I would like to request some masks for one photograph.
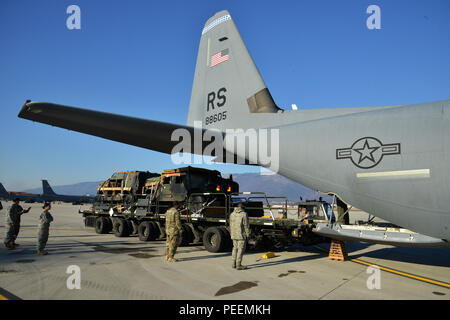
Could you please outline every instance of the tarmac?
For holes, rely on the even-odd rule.
[[[450,296],[450,248],[437,248],[429,249],[396,247],[353,242],[346,245],[351,260],[343,262],[329,260],[328,255],[329,244],[310,246],[295,245],[285,250],[275,252],[275,258],[262,259],[263,252],[246,252],[243,261],[250,269],[239,271],[231,268],[231,253],[208,253],[200,244],[179,248],[175,257],[181,260],[173,264],[164,260],[165,241],[140,242],[137,236],[118,238],[112,234],[102,235],[96,234],[94,229],[85,227],[82,216],[78,213],[80,206],[68,204],[53,204],[51,212],[55,221],[51,224],[49,241],[46,249],[50,255],[38,256],[36,252],[38,217],[42,211],[41,204],[20,204],[25,208],[31,205],[31,211],[22,216],[22,226],[17,242],[20,246],[14,250],[0,249],[0,299],[148,299],[157,300],[180,299],[320,300],[351,299],[363,300],[378,299],[417,299],[448,300]],[[0,236],[3,240],[5,234],[4,215],[11,202],[2,201],[4,208],[0,213]],[[73,268],[80,270],[80,289],[73,288]],[[364,212],[351,212],[353,219],[364,217]],[[376,265],[381,269],[375,269],[370,265]],[[373,278],[378,273],[379,279]]]

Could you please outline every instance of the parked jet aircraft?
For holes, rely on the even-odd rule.
[[[20,198],[20,201],[33,202],[43,202],[42,198],[39,194],[35,194],[23,192],[7,191],[1,183],[0,184],[0,199],[8,200],[12,200],[16,198]]]
[[[26,102],[19,113],[19,117],[89,134],[170,154],[178,141],[171,141],[171,134],[175,129],[182,128],[194,135],[194,121],[201,121],[203,128],[217,128],[227,138],[226,128],[266,128],[279,130],[279,174],[283,175],[313,189],[336,194],[346,202],[374,215],[417,232],[446,241],[450,241],[450,100],[410,105],[370,107],[288,110],[282,110],[275,103],[247,49],[228,11],[220,11],[207,21],[201,36],[188,117],[187,126],[129,117],[42,102]],[[248,159],[248,147],[240,150],[223,144],[224,151],[239,158]],[[190,152],[200,154],[204,151],[204,145]],[[258,158],[257,165],[268,166]]]
[[[47,201],[59,201],[77,203],[85,203],[92,202],[94,198],[86,195],[60,195],[55,193],[49,184],[47,180],[42,180],[43,195],[42,193],[41,197]]]

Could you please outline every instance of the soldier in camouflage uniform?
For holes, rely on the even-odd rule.
[[[246,242],[249,236],[249,224],[248,217],[247,213],[243,210],[243,203],[239,203],[232,213],[230,215],[230,232],[233,243],[232,260],[233,258],[232,267],[238,270],[243,270],[248,268],[241,264],[243,255],[245,251],[246,246]]]
[[[50,223],[53,221],[53,218],[49,211],[51,208],[51,204],[47,202],[46,202],[43,207],[44,211],[41,214],[39,218],[38,240],[38,249],[37,253],[40,255],[45,255],[49,253],[43,249],[45,248],[45,247],[48,240]]]
[[[309,218],[310,216],[311,215],[307,212],[306,207],[301,207],[300,212],[300,216],[302,221]]]
[[[337,208],[338,218],[336,222],[338,224],[349,224],[349,217],[348,208],[346,204],[338,197],[336,197],[336,204]]]
[[[20,229],[21,215],[25,213],[29,212],[30,208],[24,210],[19,204],[20,200],[19,198],[15,198],[10,208],[8,213],[5,215],[6,219],[5,223],[6,231],[6,236],[4,241],[5,249],[10,250],[15,248],[18,244],[14,243],[17,237]]]
[[[178,261],[174,257],[176,250],[181,239],[182,228],[181,226],[180,215],[178,211],[179,206],[179,202],[174,202],[172,208],[171,207],[165,214],[166,240],[166,261],[170,262],[174,262]]]

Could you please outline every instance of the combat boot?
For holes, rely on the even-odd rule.
[[[49,253],[47,251],[43,250],[38,250],[37,254],[40,255],[46,255]]]
[[[236,268],[238,270],[244,270],[248,269],[248,267],[240,264],[238,264]]]
[[[178,262],[178,260],[174,258],[169,258],[168,261],[171,262]]]
[[[236,261],[233,261],[232,266],[232,268],[236,269]]]
[[[5,250],[13,250],[14,248],[14,246],[10,243],[6,243],[4,244]]]

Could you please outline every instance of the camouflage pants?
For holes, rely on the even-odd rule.
[[[167,235],[166,238],[166,256],[170,258],[173,258],[176,252],[177,248],[179,244],[180,236],[177,234],[173,235]]]
[[[349,213],[347,212],[344,214],[345,211],[343,210],[339,210],[339,207],[338,209],[338,217],[336,223],[339,224],[344,225],[348,225],[349,223]]]
[[[238,266],[241,265],[243,255],[245,251],[246,245],[246,240],[233,240],[233,247],[232,254],[233,264],[236,263],[237,263]]]
[[[336,204],[337,208],[337,211],[338,215],[336,223],[339,224],[349,224],[349,214],[347,205],[345,205],[342,201],[338,199]]]
[[[38,236],[38,250],[41,251],[44,249],[47,243],[49,235],[49,228],[48,226],[46,227],[39,227]]]
[[[14,227],[14,242],[17,238],[20,230],[20,224],[15,224]]]
[[[5,245],[11,243],[12,241],[13,243],[16,238],[16,229],[14,224],[10,224],[8,223],[5,225],[6,229],[6,234],[4,242]]]

